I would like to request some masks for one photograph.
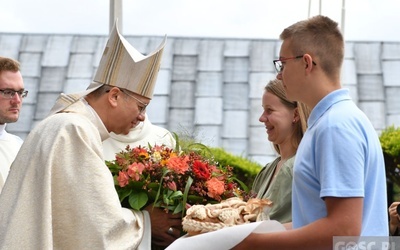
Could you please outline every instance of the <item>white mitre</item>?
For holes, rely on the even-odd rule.
[[[85,91],[79,93],[67,94],[62,93],[58,98],[50,113],[53,114],[61,111],[90,93],[94,91],[103,85],[107,85],[119,87],[130,91],[150,99],[152,98],[156,81],[160,67],[162,55],[166,42],[166,36],[157,49],[145,56],[135,49],[119,32],[116,23],[111,32],[105,48],[93,81]]]

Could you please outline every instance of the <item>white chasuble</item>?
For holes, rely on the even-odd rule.
[[[121,207],[118,196],[115,190],[112,176],[104,162],[102,142],[108,135],[103,123],[81,100],[68,107],[63,113],[51,115],[38,124],[27,137],[11,167],[7,181],[0,196],[0,249],[113,249],[137,249],[142,239],[145,230],[149,235],[149,225],[146,231],[143,222],[143,213],[134,211]]]

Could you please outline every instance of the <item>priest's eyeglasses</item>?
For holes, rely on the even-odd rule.
[[[28,93],[28,91],[23,89],[21,90],[16,91],[11,89],[0,89],[1,96],[7,99],[11,99],[14,98],[14,97],[17,93],[20,98],[24,98],[27,97]]]
[[[283,69],[284,69],[284,65],[283,62],[285,62],[289,60],[296,59],[304,58],[302,57],[305,55],[299,55],[299,56],[284,58],[279,59],[277,60],[273,60],[274,65],[276,70],[278,74],[282,73]],[[313,65],[318,65],[313,61],[312,61]]]
[[[137,98],[124,91],[123,89],[119,88],[118,88],[121,92],[134,99],[140,104],[143,106],[137,105],[139,110],[140,114],[144,115],[148,104],[147,104],[143,102]],[[110,92],[110,90],[105,91],[108,92]]]
[[[138,107],[140,114],[144,115],[146,111],[147,105],[149,105],[145,103],[140,100],[132,95],[131,95],[123,90],[121,89],[120,88],[121,92],[122,92],[130,97],[134,99],[143,106],[139,106],[138,104]]]

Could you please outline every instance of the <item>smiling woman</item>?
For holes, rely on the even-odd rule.
[[[259,119],[260,122],[264,123],[268,136],[268,140],[273,143],[275,149],[279,155],[275,160],[267,164],[257,175],[253,184],[253,190],[257,195],[258,198],[269,198],[274,204],[268,214],[264,214],[259,218],[265,220],[269,218],[283,223],[292,222],[291,209],[291,202],[293,170],[293,165],[298,146],[307,127],[306,122],[309,115],[309,109],[302,104],[297,102],[293,102],[287,99],[285,91],[282,82],[276,79],[271,81],[266,85],[262,100],[262,105],[264,110]]]

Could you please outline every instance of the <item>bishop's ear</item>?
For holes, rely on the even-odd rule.
[[[118,100],[121,93],[121,92],[118,87],[114,87],[109,90],[106,91],[107,95],[107,99],[110,104],[112,107],[116,107],[118,104]]]

